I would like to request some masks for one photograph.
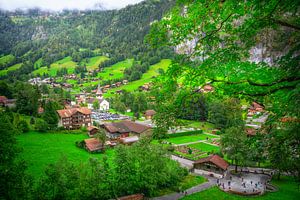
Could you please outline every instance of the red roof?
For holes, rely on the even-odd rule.
[[[194,164],[198,164],[210,162],[214,164],[220,168],[223,168],[221,169],[225,170],[227,169],[229,165],[224,159],[217,155],[211,155],[211,156],[204,158],[198,160],[194,162]]]
[[[146,111],[145,112],[145,116],[152,116],[156,114],[156,111],[152,110],[148,110]]]
[[[93,129],[97,129],[98,131],[99,128],[95,126],[89,126],[87,129],[89,132],[93,130]]]
[[[83,114],[87,115],[91,114],[91,110],[85,107],[80,107],[82,108],[74,108],[61,110],[57,110],[58,113],[61,118],[71,117],[71,116],[77,112],[79,112]]]
[[[259,108],[263,109],[264,107],[264,106],[257,103],[258,102],[253,102],[252,105],[253,109],[258,109]]]
[[[246,128],[246,131],[247,135],[253,136],[257,134],[256,133],[257,131],[255,129],[251,128]]]
[[[100,143],[98,139],[94,138],[89,138],[91,139],[85,139],[84,141],[86,145],[86,147],[88,150],[92,152],[93,151],[95,151],[103,149],[103,145]]]
[[[1,103],[5,103],[7,99],[5,96],[0,96],[0,101]]]

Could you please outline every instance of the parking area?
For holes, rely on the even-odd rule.
[[[130,117],[124,115],[109,113],[111,112],[95,112],[93,111],[91,115],[91,118],[95,121],[101,121],[118,120],[123,120],[130,119]]]

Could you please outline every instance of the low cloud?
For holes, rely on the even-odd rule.
[[[0,8],[5,10],[26,9],[35,8],[39,8],[45,10],[59,11],[65,9],[76,9],[80,10],[91,9],[99,8],[110,9],[119,9],[124,7],[130,4],[135,4],[140,2],[143,0],[0,0]]]

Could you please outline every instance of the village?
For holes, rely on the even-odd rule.
[[[217,185],[222,191],[243,195],[260,195],[274,188],[268,184],[274,171],[269,169],[246,167],[239,167],[239,176],[232,173],[234,166],[230,165],[226,160],[218,155],[220,148],[220,138],[218,129],[208,129],[202,130],[201,126],[197,129],[181,127],[176,128],[168,131],[169,138],[158,142],[167,147],[173,149],[171,152],[171,158],[179,162],[181,166],[186,168],[193,174],[204,176],[208,179],[209,183],[206,187],[213,185]],[[110,108],[110,104],[103,96],[105,88],[98,85],[97,89],[92,91],[93,95],[84,93],[75,95],[75,101],[66,101],[64,109],[56,111],[59,117],[58,126],[68,130],[84,129],[89,138],[75,144],[80,148],[83,148],[90,153],[103,153],[108,149],[113,148],[118,145],[131,145],[136,142],[145,137],[151,137],[155,125],[152,120],[156,113],[154,110],[148,110],[143,113],[143,120],[135,120],[128,116],[109,112]],[[247,111],[246,126],[245,134],[249,137],[254,136],[268,117],[268,112],[265,111],[264,106],[254,101],[249,107],[245,106],[241,108]],[[200,88],[195,92],[209,93],[214,91],[214,87],[208,84]],[[175,193],[175,194],[159,197],[154,199],[160,199],[177,198],[187,194]],[[204,189],[200,186],[197,190],[193,189],[187,190],[186,193],[190,194]],[[2,105],[8,104],[14,100],[6,100],[1,96],[1,101]],[[43,107],[38,110],[43,113]]]

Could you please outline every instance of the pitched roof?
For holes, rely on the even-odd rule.
[[[92,152],[93,151],[101,150],[103,147],[101,143],[100,143],[98,139],[94,138],[89,138],[91,139],[85,139],[84,141],[86,145],[86,148],[90,151]]]
[[[80,107],[82,108],[74,108],[61,110],[57,110],[58,113],[61,118],[71,117],[71,116],[77,112],[79,112],[86,115],[91,114],[91,110],[85,107]]]
[[[94,130],[92,129],[97,129],[98,131],[99,128],[95,126],[90,126],[86,129],[89,131]]]
[[[250,136],[252,136],[256,135],[256,131],[257,132],[255,129],[251,128],[246,128],[246,134]]]
[[[5,103],[7,99],[8,98],[4,96],[0,96],[0,102],[1,102]]]
[[[199,164],[203,163],[210,162],[214,164],[220,168],[223,168],[221,169],[225,170],[227,169],[229,165],[224,159],[217,155],[211,155],[211,156],[204,158],[198,160],[193,163],[195,164]]]
[[[156,114],[156,111],[152,110],[147,110],[146,112],[145,110],[145,115],[148,116],[152,116]]]
[[[126,133],[128,132],[141,133],[151,128],[151,127],[144,125],[140,124],[130,121],[123,121],[121,122],[109,123],[105,123],[103,126],[111,133]]]

